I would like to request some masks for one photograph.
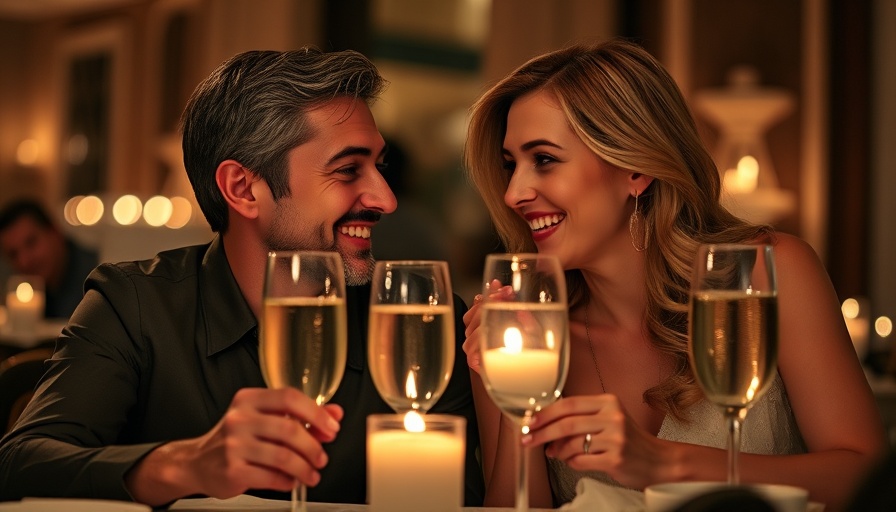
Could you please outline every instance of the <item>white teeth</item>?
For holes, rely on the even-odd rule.
[[[541,217],[529,221],[530,228],[534,231],[548,227],[559,223],[563,219],[560,215],[555,214],[552,215]]]
[[[371,231],[369,227],[357,227],[355,226],[347,227],[344,226],[340,228],[340,232],[345,235],[365,239],[369,239]]]

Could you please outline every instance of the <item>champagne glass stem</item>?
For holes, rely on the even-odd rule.
[[[746,408],[740,408],[728,407],[725,412],[728,434],[728,485],[739,485],[740,482],[738,461],[741,443],[741,429],[743,420],[746,412]]]
[[[305,485],[297,482],[292,490],[291,499],[291,512],[307,512],[307,508],[306,504],[307,500],[307,489]]]
[[[529,448],[521,444],[522,436],[528,432],[528,422],[524,421],[521,434],[516,446],[517,478],[516,489],[515,512],[528,512],[529,508],[528,477],[529,459]]]

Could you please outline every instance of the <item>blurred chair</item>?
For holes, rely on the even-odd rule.
[[[44,361],[52,356],[53,349],[48,347],[40,347],[18,353],[0,362],[0,428],[4,434],[9,431],[15,423],[33,395],[37,383],[45,371]]]

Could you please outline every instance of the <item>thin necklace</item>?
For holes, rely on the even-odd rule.
[[[588,318],[588,310],[590,307],[590,296],[586,302],[586,307],[584,317],[586,331],[586,335],[588,343],[592,358],[593,363],[595,367],[597,374],[601,387],[602,393],[606,393],[606,389],[603,382],[601,373],[596,356],[591,338],[590,333]]]

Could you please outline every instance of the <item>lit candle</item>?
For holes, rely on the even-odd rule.
[[[423,416],[413,411],[404,415],[372,415],[368,417],[367,461],[368,499],[370,510],[376,512],[459,511],[463,504],[463,492],[465,445],[465,419],[459,416],[437,415]]]
[[[559,353],[553,350],[541,349],[516,349],[509,347],[502,347],[486,350],[483,354],[482,363],[487,375],[488,382],[491,387],[502,391],[532,397],[538,397],[554,389],[557,385],[557,380],[559,365]]]
[[[44,295],[42,291],[36,290],[29,282],[21,282],[8,292],[6,297],[7,317],[7,331],[14,334],[28,334],[34,332],[39,321],[43,318],[44,310]]]

